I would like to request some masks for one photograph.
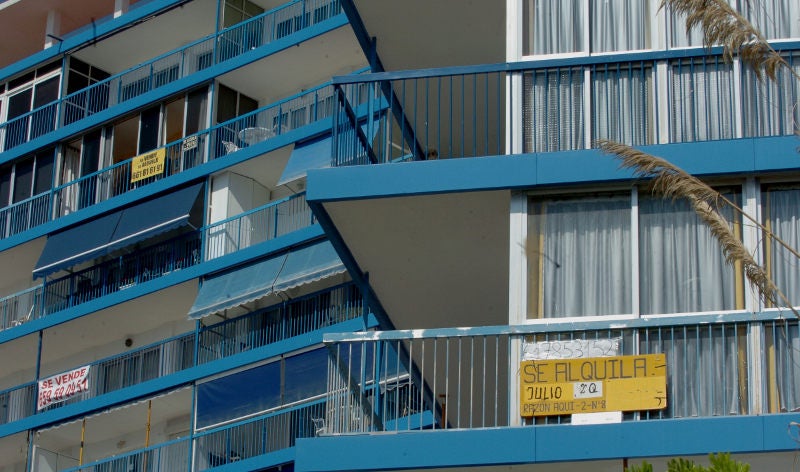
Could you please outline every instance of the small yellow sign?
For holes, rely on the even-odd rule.
[[[664,354],[639,355],[570,359],[522,361],[520,365],[520,409],[522,417],[561,415],[609,411],[636,411],[666,408],[666,360]]]
[[[164,172],[166,151],[164,147],[135,157],[131,161],[131,182],[135,182],[141,180],[160,174]]]

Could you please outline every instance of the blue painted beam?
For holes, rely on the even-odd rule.
[[[585,426],[559,425],[495,428],[470,430],[431,431],[385,434],[348,435],[301,439],[297,440],[295,470],[299,472],[390,470],[417,468],[483,466],[506,465],[703,454],[714,452],[751,453],[789,451],[797,449],[797,445],[787,433],[789,423],[800,420],[800,415],[793,413],[774,415],[661,420]]]
[[[571,151],[430,161],[321,169],[309,171],[307,198],[309,202],[327,202],[373,198],[506,189],[533,189],[538,187],[631,182],[632,172],[619,169],[619,160],[596,149]],[[798,140],[793,136],[749,138],[717,141],[667,144],[640,147],[644,151],[664,158],[680,166],[688,172],[701,177],[792,171],[800,170],[800,156],[797,152]]]

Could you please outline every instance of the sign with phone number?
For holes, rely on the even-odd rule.
[[[661,409],[666,408],[666,359],[664,354],[639,355],[549,360],[524,360],[520,366],[520,409],[522,417],[548,416],[609,411],[635,411]]]

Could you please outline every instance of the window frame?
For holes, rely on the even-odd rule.
[[[525,221],[520,224],[521,230],[520,239],[523,249],[528,238],[530,211],[530,202],[535,200],[573,199],[590,201],[592,197],[609,195],[622,196],[623,191],[629,192],[631,216],[630,255],[631,266],[630,270],[631,286],[631,313],[577,316],[551,317],[541,314],[534,318],[535,311],[529,306],[532,302],[529,287],[534,282],[526,251],[521,250],[523,277],[524,283],[520,284],[520,300],[514,302],[519,305],[520,317],[513,321],[525,324],[548,323],[555,321],[569,321],[620,320],[646,318],[666,318],[678,316],[691,316],[707,314],[740,313],[750,311],[752,304],[748,297],[748,287],[740,268],[733,267],[734,290],[731,302],[735,308],[731,309],[716,309],[708,311],[695,311],[660,313],[642,313],[641,299],[640,272],[642,266],[639,247],[642,230],[640,219],[640,194],[647,194],[647,190],[634,185],[626,187],[612,186],[594,189],[588,188],[582,191],[568,190],[521,192],[519,202],[525,211],[521,213]],[[740,181],[716,182],[711,185],[720,192],[733,191],[741,200],[746,197],[747,183]],[[745,242],[749,241],[741,218],[737,218],[733,223],[741,239]],[[752,252],[758,248],[747,247]]]

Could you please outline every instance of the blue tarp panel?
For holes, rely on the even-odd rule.
[[[284,359],[283,376],[281,374],[281,359],[198,384],[196,389],[197,395],[196,428],[205,428],[259,413],[281,406],[324,395],[327,389],[327,381],[329,354],[328,348],[320,348]],[[310,418],[306,418],[307,426],[311,426]]]
[[[190,319],[197,319],[232,308],[239,305],[257,300],[273,293],[284,291],[305,284],[345,271],[344,266],[330,243],[326,241],[293,252],[257,262],[219,276],[207,278],[200,289],[196,299],[188,314]]]
[[[33,272],[33,277],[42,277],[92,258],[98,257],[111,251],[143,240],[176,228],[187,225],[198,227],[202,221],[202,183],[183,189],[98,218],[83,224],[49,236],[47,241]]]
[[[306,176],[307,171],[311,169],[318,169],[330,167],[331,161],[331,143],[332,139],[330,135],[325,135],[324,137],[296,144],[294,149],[291,154],[287,164],[278,182],[278,185],[283,185]]]

